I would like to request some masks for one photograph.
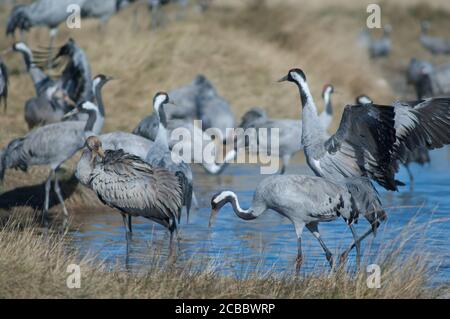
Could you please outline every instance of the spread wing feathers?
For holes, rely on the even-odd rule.
[[[397,139],[395,147],[395,152],[399,159],[405,160],[408,152],[420,147],[425,147],[430,150],[443,147],[443,145],[450,144],[450,98],[435,98],[417,102],[396,102],[394,105],[396,114],[395,119],[395,124]]]
[[[334,135],[325,142],[325,154],[320,160],[321,169],[326,172],[328,170],[331,175],[337,171],[345,177],[369,176],[385,188],[392,190],[396,190],[395,171],[391,154],[396,140],[394,124],[395,111],[393,107],[389,107],[370,105],[355,105],[353,106],[347,106],[344,111],[339,129]]]
[[[179,179],[172,173],[164,169],[154,168],[137,157],[124,152],[122,149],[118,151],[106,151],[104,160],[97,164],[91,175],[90,184],[93,190],[95,190],[100,199],[109,205],[131,214],[148,218],[154,220],[179,220],[183,199],[183,195]]]

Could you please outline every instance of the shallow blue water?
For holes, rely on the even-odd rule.
[[[287,272],[293,271],[296,255],[296,238],[294,229],[290,222],[274,212],[270,212],[254,221],[246,222],[236,217],[229,206],[224,207],[218,216],[213,228],[208,228],[211,196],[221,190],[229,189],[237,193],[244,208],[250,205],[255,187],[264,176],[259,175],[259,166],[239,165],[231,165],[221,177],[206,176],[200,168],[195,170],[196,186],[195,190],[200,208],[191,214],[191,223],[187,225],[183,219],[179,236],[179,252],[178,263],[182,265],[183,261],[202,262],[203,267],[210,260],[209,267],[227,274],[243,275],[256,269],[262,273],[266,271]],[[400,253],[405,257],[413,251],[428,254],[434,262],[436,274],[433,283],[450,283],[450,151],[445,149],[432,152],[432,163],[424,168],[417,165],[410,166],[415,177],[414,189],[410,189],[408,176],[406,170],[402,168],[397,178],[409,184],[398,193],[388,192],[378,188],[390,218],[381,227],[376,238],[370,237],[363,243],[364,260],[368,263],[376,263],[376,256],[388,251],[405,240],[405,246]],[[133,239],[127,247],[121,215],[106,210],[87,212],[78,216],[79,230],[71,233],[72,242],[84,253],[91,252],[97,255],[108,264],[132,271],[144,271],[157,264],[164,265],[168,250],[168,235],[166,230],[161,227],[143,219],[135,219]],[[343,251],[351,242],[352,237],[348,229],[340,219],[334,222],[321,224],[320,228],[324,241],[335,255]],[[308,272],[327,265],[323,252],[316,241],[309,232],[305,231],[303,241],[305,261],[302,271]],[[288,170],[288,174],[302,173],[311,174],[304,164],[292,164]],[[368,227],[367,221],[361,220],[356,227],[361,235]],[[354,262],[354,253],[348,258],[351,266]],[[155,260],[155,255],[161,256],[161,260]]]

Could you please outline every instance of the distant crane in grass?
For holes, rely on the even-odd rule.
[[[445,54],[450,54],[450,41],[438,37],[430,36],[429,31],[430,25],[429,21],[421,21],[421,30],[420,41],[422,46],[434,55]]]
[[[51,54],[53,47],[54,41],[58,33],[58,26],[65,21],[74,12],[69,10],[71,8],[75,9],[77,5],[80,9],[87,0],[35,0],[31,4],[23,5],[16,5],[12,10],[8,18],[6,30],[7,35],[14,35],[16,30],[20,30],[22,37],[21,41],[24,41],[23,37],[23,33],[34,27],[45,26],[49,28],[50,34],[48,66],[51,67]]]
[[[55,62],[61,63],[63,59],[66,59],[66,65],[61,75],[58,79],[54,80],[44,72],[34,58],[33,52],[25,43],[21,42],[15,43],[12,48],[13,51],[21,53],[23,56],[27,70],[31,76],[37,96],[27,101],[25,105],[25,119],[30,129],[40,125],[44,125],[61,121],[62,117],[71,108],[67,101],[72,101],[76,104],[79,102],[92,100],[93,96],[92,85],[91,70],[88,59],[84,51],[76,44],[74,40],[70,39],[67,43],[61,47],[53,60]]]
[[[136,1],[134,0],[90,0],[85,2],[81,8],[81,18],[96,18],[100,20],[99,29],[103,29],[106,24],[110,18],[124,8],[129,5],[129,3]]]

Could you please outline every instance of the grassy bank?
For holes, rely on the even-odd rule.
[[[89,254],[82,257],[66,241],[63,234],[56,232],[43,233],[27,215],[15,212],[15,218],[7,221],[0,231],[0,292],[0,298],[435,298],[447,296],[450,291],[450,287],[440,287],[430,288],[428,284],[432,273],[427,258],[424,254],[409,254],[409,258],[400,257],[401,242],[397,245],[390,245],[390,251],[384,251],[378,262],[382,270],[381,289],[368,289],[366,282],[368,273],[362,272],[356,273],[342,269],[331,272],[326,269],[312,274],[302,274],[297,278],[291,273],[282,274],[255,272],[238,279],[238,276],[224,276],[217,273],[217,261],[206,263],[200,268],[188,262],[183,265],[157,261],[150,271],[141,274],[132,274],[107,267]],[[81,270],[81,289],[68,289],[66,283],[68,277],[67,268],[71,264],[78,264]]]

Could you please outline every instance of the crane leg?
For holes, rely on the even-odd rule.
[[[331,268],[333,268],[334,264],[334,262],[332,254],[327,247],[322,239],[318,229],[318,225],[317,223],[314,223],[306,225],[307,228],[319,242],[326,255],[326,258],[329,263]]]
[[[51,182],[54,172],[54,170],[52,169],[49,174],[49,175],[45,184],[45,198],[44,202],[43,219],[43,223],[47,228],[48,224],[48,215],[50,196]]]
[[[65,224],[66,223],[69,216],[68,212],[65,205],[63,196],[62,195],[58,178],[57,174],[55,174],[55,178],[54,185],[55,192],[62,207],[64,215],[65,220]]]
[[[122,214],[123,222],[125,226],[126,230],[126,238],[127,242],[132,239],[132,219],[131,215],[130,215],[123,213]]]
[[[296,261],[296,274],[299,274],[301,267],[303,263],[303,259],[302,246],[301,237],[298,237],[297,244],[298,249]]]
[[[360,269],[361,255],[360,242],[362,241],[358,241],[358,236],[356,231],[353,225],[350,225],[349,227],[351,231],[353,236],[356,249],[356,259],[357,267],[358,271]]]
[[[358,246],[359,246],[360,242],[362,241],[375,231],[374,230],[373,228],[370,228],[367,232],[360,237],[356,239],[355,240],[353,244],[341,255],[340,260],[342,262],[346,260],[348,256],[352,249]]]

